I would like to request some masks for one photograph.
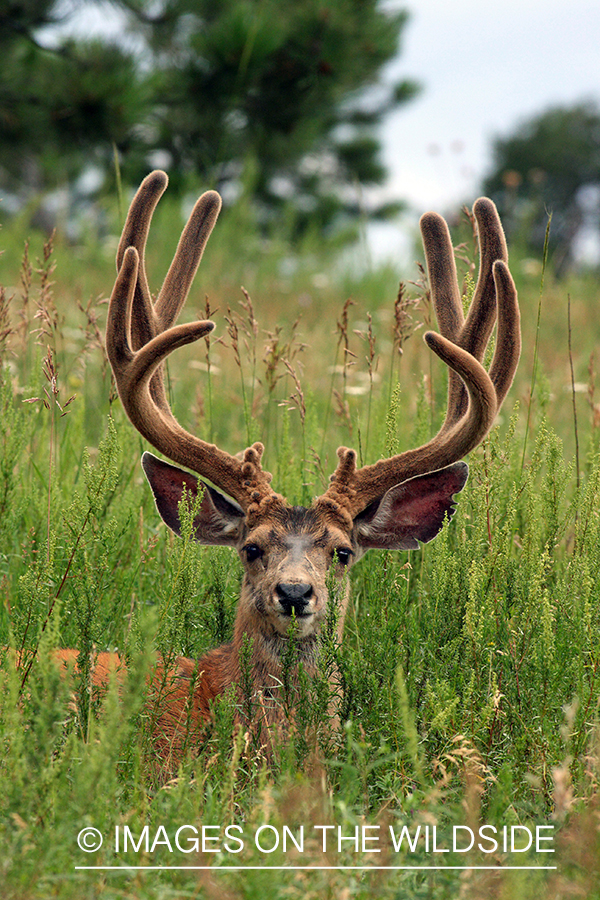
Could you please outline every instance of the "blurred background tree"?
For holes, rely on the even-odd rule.
[[[47,35],[66,21],[56,0],[29,0],[29,2],[4,4],[0,13],[0,53],[2,61],[0,76],[0,185],[3,190],[3,207],[19,207],[25,202],[35,203],[35,198],[75,180],[91,167],[109,168],[115,145],[127,154],[137,124],[144,113],[143,93],[134,59],[116,44],[104,44],[99,41],[77,41],[69,36],[59,40],[48,40]]]
[[[540,255],[544,244],[548,213],[552,213],[550,247],[557,272],[565,271],[576,258],[578,241],[585,237],[586,230],[597,234],[600,228],[600,111],[593,103],[582,103],[568,107],[554,107],[521,124],[510,137],[496,139],[493,149],[494,159],[493,170],[484,183],[484,191],[497,201],[508,235],[514,239],[520,239],[530,252]]]
[[[376,129],[386,114],[414,96],[419,88],[412,80],[384,86],[383,67],[397,55],[407,14],[373,0],[186,0],[115,0],[111,10],[122,18],[121,36],[91,40],[81,37],[82,10],[93,4],[48,0],[7,3],[0,13],[0,185],[17,206],[26,198],[86,180],[97,190],[113,190],[113,153],[117,150],[123,177],[134,184],[155,164],[168,168],[173,188],[182,190],[192,182],[222,190],[227,201],[243,191],[258,200],[263,221],[269,222],[282,207],[292,211],[294,229],[338,227],[357,215],[382,216],[397,211],[397,203],[370,209],[361,196],[362,187],[382,184],[386,176]],[[68,27],[78,13],[78,30]]]

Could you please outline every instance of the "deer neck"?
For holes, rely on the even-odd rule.
[[[273,689],[280,683],[284,669],[297,670],[300,664],[309,676],[315,673],[318,664],[320,637],[314,633],[302,638],[294,636],[294,624],[291,618],[289,634],[282,634],[262,615],[247,602],[250,590],[249,585],[244,581],[235,623],[232,651],[236,659],[236,665],[240,679],[250,671],[256,690]]]

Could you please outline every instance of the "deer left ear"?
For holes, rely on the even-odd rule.
[[[425,543],[433,539],[441,529],[445,518],[451,518],[455,510],[453,496],[462,490],[468,478],[468,465],[463,462],[457,462],[445,468],[410,479],[394,486],[381,497],[374,501],[354,519],[354,536],[359,547],[364,551],[372,548],[385,549],[417,549],[419,541]]]

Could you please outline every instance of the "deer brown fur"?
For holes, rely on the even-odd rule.
[[[156,753],[176,766],[185,746],[199,741],[215,698],[242,682],[241,660],[243,643],[251,641],[250,678],[262,736],[268,744],[270,731],[279,729],[284,718],[280,696],[283,660],[292,638],[296,645],[296,663],[311,677],[317,672],[322,626],[327,617],[333,578],[338,594],[337,627],[341,638],[349,593],[348,570],[369,548],[413,549],[433,538],[454,511],[454,496],[463,489],[469,470],[461,458],[478,445],[489,431],[513,379],[520,351],[519,317],[516,292],[507,265],[507,250],[499,218],[492,202],[482,197],[473,207],[479,230],[480,274],[468,315],[464,318],[449,232],[443,218],[431,212],[422,218],[421,226],[432,293],[441,333],[427,332],[425,341],[450,369],[447,416],[438,434],[423,446],[358,469],[354,450],[340,447],[338,466],[326,491],[308,508],[292,506],[271,488],[271,475],[262,469],[263,445],[257,442],[236,457],[185,431],[173,417],[164,387],[163,362],[174,349],[207,335],[215,327],[209,320],[175,325],[220,208],[220,197],[212,191],[202,196],[190,216],[161,291],[153,304],[145,272],[144,253],[153,211],[168,183],[165,173],[153,172],[145,179],[131,205],[117,254],[118,273],[110,304],[107,326],[107,348],[122,404],[136,429],[172,463],[167,463],[146,452],[141,460],[161,517],[176,534],[181,532],[179,505],[185,493],[195,500],[194,536],[200,543],[230,546],[239,552],[244,572],[232,641],[195,660],[179,658],[166,670],[160,659],[151,676],[151,692],[161,690],[161,706],[153,731]],[[118,655],[100,653],[95,662],[94,681],[102,684],[119,661]],[[496,346],[489,373],[481,362],[497,320]],[[76,659],[75,650],[62,651],[63,662]],[[211,482],[200,481],[189,469]]]

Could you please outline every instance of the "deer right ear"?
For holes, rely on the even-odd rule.
[[[179,516],[179,506],[185,489],[193,498],[197,497],[200,488],[203,491],[200,507],[194,522],[196,540],[203,544],[237,546],[245,516],[244,511],[236,504],[211,487],[198,480],[194,475],[165,462],[146,451],[142,457],[142,465],[152,490],[157,508],[163,520],[177,535],[181,535],[181,524]]]

